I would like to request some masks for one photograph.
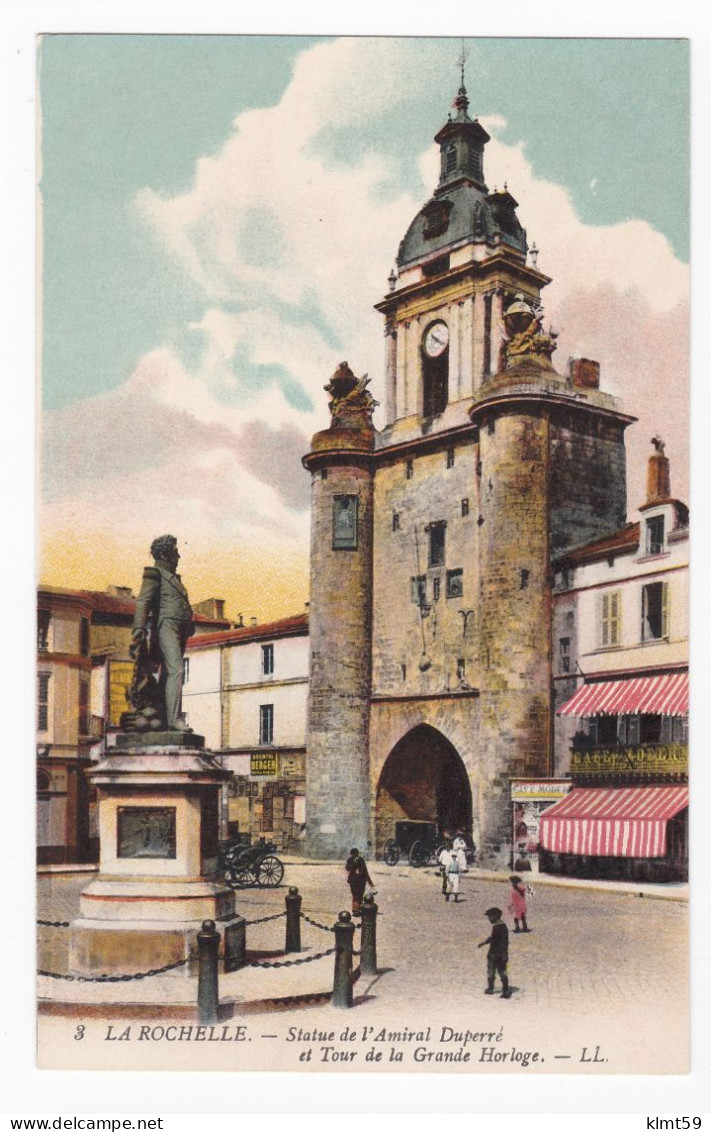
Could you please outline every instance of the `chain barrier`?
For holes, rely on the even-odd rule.
[[[287,915],[286,911],[282,911],[282,912],[267,916],[251,921],[245,921],[245,926],[252,926],[281,918]]]
[[[339,949],[334,947],[322,952],[293,960],[277,961],[263,961],[265,962],[254,961],[247,963],[246,966],[258,968],[278,968],[294,966],[312,962],[333,954]]]
[[[305,913],[301,912],[300,915],[306,922],[319,929],[324,931],[333,933],[335,929],[331,926],[322,925],[309,917]]]
[[[160,968],[132,974],[89,976],[76,976],[68,974],[60,974],[43,970],[38,970],[38,975],[55,979],[69,981],[97,983],[111,983],[138,980],[158,975],[185,965],[191,961],[190,956],[174,963],[168,964]]]
[[[301,912],[300,915],[306,922],[321,930],[333,933],[336,929],[332,926],[322,925],[309,917],[305,913]],[[355,930],[360,931],[362,928],[362,923],[353,923]]]
[[[40,920],[36,921],[37,926],[42,926],[58,928],[65,928],[71,926],[71,922],[65,921],[58,921]]]

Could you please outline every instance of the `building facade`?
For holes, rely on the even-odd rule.
[[[441,161],[439,184],[402,239],[388,294],[376,306],[383,316],[386,346],[385,427],[373,429],[361,382],[347,388],[342,365],[330,383],[332,426],[315,436],[304,463],[312,478],[311,644],[307,774],[307,845],[314,855],[340,855],[353,844],[378,852],[399,819],[431,821],[448,830],[461,828],[475,837],[483,862],[507,863],[511,850],[510,779],[551,776],[553,756],[551,561],[566,550],[622,526],[626,516],[624,430],[632,420],[600,386],[599,365],[584,358],[573,361],[564,375],[553,368],[554,337],[542,330],[541,292],[550,280],[537,268],[509,190],[489,192],[484,179],[485,129],[471,116],[463,85],[455,102],[456,113],[436,135]]]
[[[92,859],[89,813],[90,793],[85,771],[90,766],[90,751],[93,741],[91,711],[91,605],[86,595],[45,586],[38,593],[36,734],[37,744],[37,781],[36,822],[38,862],[50,864],[79,863]]]
[[[554,631],[556,728],[555,772],[571,778],[575,789],[566,803],[547,814],[548,834],[544,833],[545,867],[558,871],[664,879],[686,877],[688,857],[688,617],[689,513],[685,504],[671,496],[669,463],[660,441],[655,438],[656,451],[649,460],[646,502],[639,508],[640,520],[561,556],[554,564]],[[592,807],[598,798],[610,825],[616,819],[618,831],[604,847],[584,838],[576,823],[581,802]],[[631,835],[647,820],[649,841]],[[561,822],[569,821],[564,834]]]
[[[262,625],[252,625],[207,635],[197,634],[189,640],[185,658],[186,676],[183,692],[183,709],[187,724],[205,737],[206,746],[235,777],[223,788],[221,836],[250,836],[252,840],[262,836],[275,841],[280,849],[299,849],[305,821],[306,708],[308,685],[308,617],[306,613]]]

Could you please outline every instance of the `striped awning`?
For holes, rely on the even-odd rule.
[[[688,672],[638,677],[632,678],[583,684],[575,693],[556,713],[560,716],[590,717],[602,715],[648,714],[673,715],[686,715],[688,711]]]
[[[540,846],[552,852],[590,856],[646,858],[664,856],[666,852],[666,829],[668,820],[688,806],[689,798],[688,785],[591,788],[575,788],[564,798],[541,814],[539,836]]]

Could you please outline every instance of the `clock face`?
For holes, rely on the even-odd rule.
[[[442,321],[437,321],[428,328],[425,334],[423,342],[423,347],[427,356],[434,358],[442,355],[448,347],[449,339],[449,330],[447,324]]]

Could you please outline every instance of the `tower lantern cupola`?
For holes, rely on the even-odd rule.
[[[472,120],[468,115],[469,104],[466,89],[462,82],[453,105],[457,115],[453,118],[450,116],[447,122],[436,135],[434,139],[439,146],[441,159],[439,185],[436,193],[447,190],[453,183],[465,178],[473,183],[484,193],[489,192],[484,180],[483,153],[485,144],[490,140],[490,136],[477,120]]]

